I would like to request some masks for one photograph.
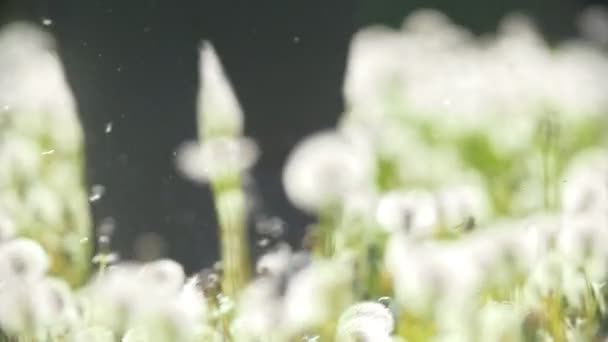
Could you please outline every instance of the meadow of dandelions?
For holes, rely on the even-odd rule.
[[[184,175],[212,186],[219,216],[222,254],[218,267],[188,278],[179,264],[167,259],[142,264],[122,262],[108,255],[91,256],[87,202],[103,197],[103,186],[87,190],[82,187],[82,139],[73,104],[56,56],[49,48],[49,37],[29,25],[13,25],[0,34],[0,340],[15,341],[475,341],[603,341],[607,338],[608,218],[608,62],[607,39],[608,12],[598,7],[585,14],[581,23],[583,37],[549,46],[526,17],[511,14],[498,25],[496,34],[479,37],[455,25],[439,12],[424,10],[411,14],[399,29],[372,27],[357,33],[352,43],[344,91],[348,107],[338,126],[305,138],[294,150],[284,169],[282,182],[294,206],[318,216],[309,237],[310,250],[296,250],[284,243],[276,244],[249,269],[247,211],[250,206],[242,180],[260,152],[253,140],[243,135],[243,114],[210,43],[201,45],[202,72],[200,141],[183,144],[175,162]]]

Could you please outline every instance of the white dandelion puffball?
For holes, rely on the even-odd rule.
[[[276,329],[281,316],[281,310],[282,304],[278,295],[278,279],[270,277],[263,277],[256,279],[247,286],[242,293],[238,302],[236,310],[236,316],[233,322],[233,329],[237,336],[247,341],[255,341],[269,334]]]
[[[286,271],[287,271],[292,255],[291,247],[287,243],[282,243],[274,250],[261,256],[258,260],[256,264],[256,270],[257,274],[262,275],[278,276]]]
[[[423,191],[412,190],[407,192],[395,191],[386,194],[380,199],[376,214],[377,221],[389,232],[401,231],[407,231],[417,235],[427,235],[432,234],[438,223],[439,215],[435,201],[431,193]]]
[[[580,154],[573,160],[563,176],[563,181],[561,194],[562,206],[563,210],[569,214],[585,214],[599,212],[608,213],[608,156],[604,150],[590,150]]]
[[[208,134],[219,134],[238,135],[242,132],[244,120],[242,110],[235,95],[215,50],[212,43],[205,41],[201,49],[201,57],[202,85],[199,97],[199,106],[204,129],[203,131]]]
[[[19,238],[0,245],[0,280],[14,279],[31,280],[36,280],[42,278],[48,270],[50,263],[49,259],[45,252],[39,244],[32,240],[23,238]]]
[[[372,165],[370,156],[352,145],[345,137],[334,131],[326,131],[309,136],[297,146],[288,159],[283,174],[283,182],[287,195],[291,202],[301,209],[310,212],[316,212],[322,207],[340,200],[347,194],[360,190],[368,186],[372,173]]]
[[[176,294],[181,290],[185,282],[185,274],[182,266],[173,260],[163,259],[147,263],[142,266],[139,276],[143,284],[147,286],[149,290],[160,295],[163,294]]]
[[[282,323],[287,332],[300,333],[321,325],[332,317],[334,310],[341,311],[351,299],[348,289],[353,279],[352,271],[344,263],[336,261],[315,261],[301,271],[297,273],[290,279],[284,298],[283,306]]]
[[[437,202],[440,215],[445,224],[450,228],[456,226],[465,224],[469,218],[473,218],[477,221],[485,219],[488,215],[490,206],[487,196],[483,188],[479,186],[460,185],[458,186],[452,186],[442,190],[437,195]]]
[[[48,136],[48,142],[59,152],[74,153],[81,147],[82,132],[78,122],[75,103],[64,75],[60,59],[57,55],[52,37],[48,34],[34,25],[23,23],[16,23],[6,26],[0,33],[0,90],[0,119],[7,121],[13,130],[34,136]]]
[[[354,305],[347,309],[341,316],[338,322],[338,326],[337,331],[338,341],[346,341],[353,336],[389,336],[393,331],[395,322],[391,312],[383,304],[376,302],[362,302]]]
[[[194,142],[189,142],[182,145],[179,149],[176,160],[178,169],[187,177],[193,180],[201,182],[207,182],[222,177],[241,173],[254,165],[257,160],[259,153],[257,146],[254,141],[248,138],[240,137],[236,138],[226,137],[218,137],[210,139],[202,144]]]

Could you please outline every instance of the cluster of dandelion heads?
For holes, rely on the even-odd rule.
[[[78,314],[69,286],[62,280],[48,276],[50,261],[47,255],[40,245],[32,240],[21,238],[11,238],[0,241],[0,331],[5,335],[14,337],[19,336],[29,336],[34,339],[47,335],[53,337],[60,335],[66,332],[77,322]]]
[[[92,261],[85,254],[88,223],[85,192],[81,184],[80,130],[50,38],[29,26],[15,25],[0,34],[0,126],[5,133],[0,138],[0,338],[28,340],[157,342],[172,341],[239,341],[264,342],[303,341],[412,341],[602,341],[608,316],[608,153],[604,131],[608,126],[608,93],[604,84],[608,71],[605,39],[606,11],[596,7],[584,13],[579,24],[582,38],[550,46],[522,14],[505,17],[494,34],[478,38],[437,11],[425,10],[412,13],[398,30],[379,27],[363,29],[353,39],[344,89],[348,109],[337,126],[302,138],[285,163],[281,180],[290,203],[315,218],[300,249],[280,241],[264,240],[260,255],[250,261],[248,217],[257,213],[247,190],[248,174],[261,152],[253,140],[243,135],[245,114],[211,43],[201,45],[202,76],[199,97],[200,141],[183,143],[175,157],[182,175],[211,186],[219,219],[221,261],[211,269],[189,278],[178,263],[164,259],[145,263],[109,262],[113,254],[102,253],[92,260],[104,264],[84,286],[74,287],[69,260]],[[268,218],[258,226],[264,235],[277,240],[283,229],[280,218]],[[89,202],[103,200],[106,189],[100,184],[89,191]]]
[[[171,260],[159,260],[143,264],[129,264],[123,263],[111,266],[104,272],[97,275],[89,285],[83,289],[83,298],[89,324],[105,327],[119,336],[134,335],[147,336],[145,340],[155,341],[184,340],[188,341],[205,331],[208,311],[205,300],[194,279],[187,280],[180,265]]]
[[[498,26],[495,36],[480,38],[453,23],[441,13],[433,10],[420,10],[410,15],[399,30],[377,27],[363,30],[357,34],[352,45],[345,88],[345,93],[353,111],[368,111],[367,101],[380,101],[369,110],[378,115],[390,110],[395,101],[409,113],[423,120],[434,120],[435,124],[460,129],[474,129],[505,117],[518,120],[539,114],[547,105],[556,107],[562,116],[582,116],[595,114],[598,109],[605,109],[607,99],[602,82],[608,71],[606,56],[600,48],[584,40],[573,40],[552,48],[545,42],[528,18],[518,14],[507,16]],[[387,102],[387,87],[393,95]],[[587,16],[597,17],[599,13],[595,11]],[[577,87],[578,92],[571,92],[572,87]]]
[[[182,267],[174,261],[160,260],[143,264],[130,264],[122,263],[110,266],[104,272],[98,273],[86,286],[75,290],[62,280],[48,276],[50,261],[46,253],[36,241],[20,238],[15,238],[0,242],[0,331],[4,337],[30,340],[73,341],[106,341],[119,339],[125,341],[193,341],[203,339],[216,334],[210,325],[209,314],[207,303],[194,278],[186,279]]]
[[[77,242],[89,237],[89,221],[86,197],[86,191],[83,187],[82,156],[82,132],[76,115],[74,102],[68,89],[59,60],[54,50],[52,38],[34,26],[17,22],[5,28],[0,33],[0,129],[2,133],[0,140],[0,215],[11,220],[10,225],[16,234],[29,236],[37,240],[52,252],[52,272],[68,277],[70,282],[80,282],[87,268],[88,246]],[[68,245],[62,241],[72,241]]]
[[[606,143],[604,131],[608,128],[608,95],[604,80],[608,75],[608,57],[596,38],[578,38],[550,46],[536,30],[531,20],[520,14],[508,15],[498,26],[495,34],[479,37],[451,22],[448,17],[434,10],[419,10],[405,19],[400,29],[377,27],[363,29],[354,37],[349,58],[344,91],[349,108],[338,129],[358,145],[375,155],[377,169],[375,182],[381,190],[404,187],[420,186],[433,189],[459,182],[462,178],[480,181],[487,190],[492,209],[500,215],[525,215],[539,209],[557,209],[559,205],[559,180],[571,158],[581,150]],[[592,31],[603,22],[602,9],[594,8],[581,17],[582,31]]]

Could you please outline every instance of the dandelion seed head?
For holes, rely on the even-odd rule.
[[[256,273],[260,275],[273,276],[278,276],[282,274],[287,271],[290,261],[292,253],[290,246],[285,243],[281,243],[272,251],[261,256],[256,264]]]
[[[427,235],[432,234],[439,219],[436,205],[432,194],[424,191],[412,191],[406,192],[392,192],[385,195],[380,199],[377,210],[376,215],[378,222],[389,231],[393,232],[402,231],[408,231],[417,234]]]
[[[372,171],[371,161],[369,157],[358,150],[343,137],[336,132],[322,132],[309,137],[300,143],[292,152],[287,161],[283,173],[282,180],[289,200],[301,209],[311,212],[315,212],[322,207],[341,200],[348,193],[366,188],[369,184],[370,175]]]
[[[286,330],[294,333],[301,332],[317,327],[328,319],[335,310],[341,310],[350,299],[345,288],[349,286],[352,276],[349,270],[339,262],[316,261],[291,277],[284,297],[282,323]]]
[[[35,241],[23,238],[18,238],[4,243],[0,245],[0,279],[19,279],[23,281],[34,281],[42,278],[48,269],[50,264],[48,257],[40,245]]]
[[[209,140],[201,145],[197,143],[185,143],[179,149],[176,161],[179,170],[186,176],[194,180],[201,182],[207,182],[212,179],[216,179],[228,176],[237,175],[253,166],[257,160],[259,152],[257,146],[251,139],[245,138],[235,138],[222,137]]]
[[[245,288],[239,301],[237,308],[237,314],[233,324],[238,336],[253,338],[260,338],[267,335],[275,329],[280,319],[282,305],[278,296],[278,285],[277,280],[271,277],[262,277],[255,280]]]
[[[338,336],[347,336],[359,332],[364,334],[368,332],[375,332],[382,333],[388,336],[393,332],[395,323],[391,312],[381,304],[376,302],[362,302],[349,307],[341,316],[338,322]]]
[[[461,185],[456,187],[451,187],[443,189],[436,195],[437,199],[438,211],[445,225],[452,227],[464,225],[469,218],[473,218],[478,222],[487,218],[489,214],[490,206],[487,196],[483,188],[479,186],[473,186]]]

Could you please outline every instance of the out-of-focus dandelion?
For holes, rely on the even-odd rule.
[[[584,37],[604,47],[608,47],[608,8],[596,5],[586,8],[581,15],[579,19],[578,26]]]
[[[6,280],[17,279],[24,282],[33,282],[39,280],[45,275],[50,263],[49,259],[44,250],[35,242],[28,239],[21,238],[9,241],[0,245],[0,279]]]
[[[348,288],[353,276],[351,271],[342,263],[338,261],[318,261],[311,264],[296,274],[291,278],[285,294],[282,319],[282,325],[291,336],[313,329],[322,327],[323,323],[336,318],[345,307],[352,300]],[[334,336],[325,336],[330,339]]]
[[[341,135],[335,132],[324,132],[308,137],[297,146],[290,156],[285,166],[283,174],[283,183],[289,198],[300,209],[314,213],[323,208],[337,203],[350,193],[370,186],[369,181],[373,171],[373,165],[369,156],[358,149]]]
[[[250,168],[256,162],[258,155],[258,150],[256,145],[252,140],[245,138],[219,137],[210,139],[202,144],[194,143],[187,143],[183,145],[178,153],[177,164],[180,170],[190,178],[202,182],[209,182],[215,180],[221,182],[225,179],[238,177],[243,172]]]
[[[260,257],[256,264],[256,272],[260,275],[279,276],[287,271],[291,257],[292,251],[288,244],[283,243],[278,245],[275,249],[265,254]]]
[[[395,323],[391,312],[382,304],[375,302],[362,302],[354,305],[348,308],[341,316],[337,325],[337,341],[360,341],[362,337],[364,341],[376,341],[383,338],[388,341],[390,336],[393,331]]]
[[[434,231],[439,223],[439,212],[433,196],[430,192],[420,191],[398,192],[396,191],[388,193],[381,198],[378,205],[376,216],[379,223],[387,230],[393,232],[408,232],[415,235],[430,236]]]

